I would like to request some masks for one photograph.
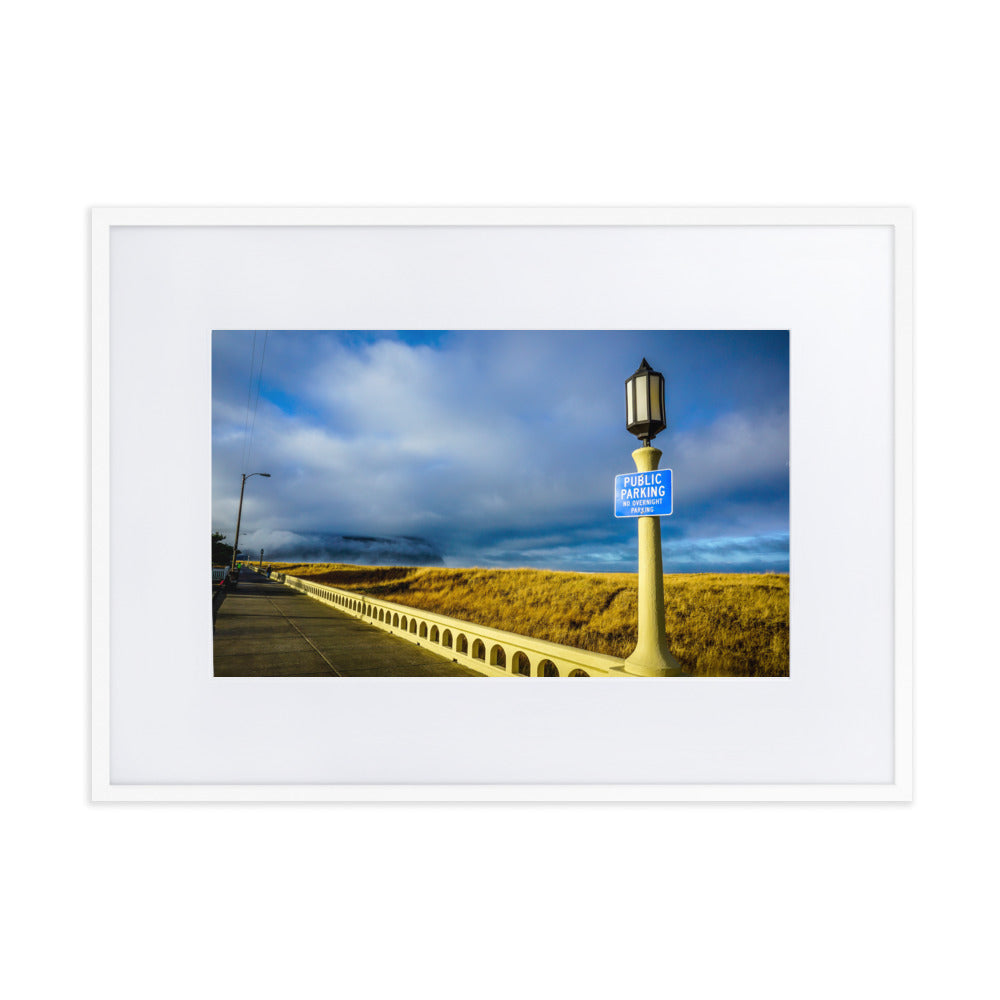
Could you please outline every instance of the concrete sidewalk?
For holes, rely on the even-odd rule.
[[[218,612],[214,637],[214,674],[218,677],[253,676],[332,676],[358,677],[395,676],[479,677],[483,676],[406,640],[396,638],[345,613],[244,569],[238,587],[229,593]]]

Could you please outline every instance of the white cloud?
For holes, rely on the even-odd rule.
[[[787,414],[752,415],[743,413],[731,413],[723,416],[707,427],[677,434],[673,443],[664,443],[664,458],[661,464],[674,469],[675,504],[680,501],[695,502],[709,497],[729,494],[760,485],[780,482],[787,476],[789,449],[789,426]]]

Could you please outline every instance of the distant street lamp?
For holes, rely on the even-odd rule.
[[[270,474],[261,472],[249,474],[242,474],[241,490],[235,539],[233,549],[233,555],[230,573],[235,575],[242,510],[244,492],[246,480],[257,474],[265,478],[270,478]]]
[[[683,672],[682,667],[669,651],[665,634],[665,618],[661,540],[659,516],[640,516],[638,520],[638,632],[636,648],[622,666],[626,673],[644,676],[677,676]],[[666,427],[664,381],[663,375],[653,370],[644,357],[641,365],[626,382],[626,424],[628,431],[640,439],[643,445],[631,453],[638,473],[657,471],[662,452],[650,445],[650,441]]]

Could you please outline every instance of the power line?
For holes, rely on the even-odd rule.
[[[256,347],[256,340],[257,332],[254,330],[252,344],[250,370],[248,385],[248,392],[244,425],[244,435],[243,450],[241,460],[241,473],[246,473],[247,469],[248,451],[248,431],[250,416],[250,404],[253,388]]]
[[[264,336],[258,372],[256,393],[254,401],[253,414],[250,426],[247,456],[247,462],[252,456],[252,449],[255,424],[257,410],[259,403],[262,381],[262,377],[268,334],[269,331],[264,331]]]

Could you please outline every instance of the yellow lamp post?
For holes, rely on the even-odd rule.
[[[642,676],[676,676],[683,673],[682,667],[669,651],[666,642],[660,516],[640,516],[638,520],[638,632],[636,648],[623,664],[624,673]],[[657,471],[662,452],[650,445],[651,440],[666,427],[663,374],[653,370],[644,357],[639,369],[626,381],[626,424],[628,431],[638,437],[643,444],[631,454],[638,473]]]

